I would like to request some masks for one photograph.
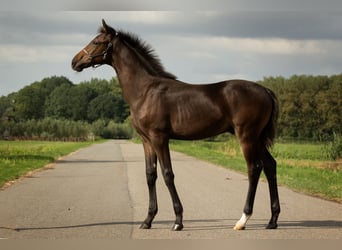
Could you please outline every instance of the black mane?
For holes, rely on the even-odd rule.
[[[136,53],[141,62],[146,68],[149,72],[150,74],[163,77],[172,79],[176,79],[176,76],[166,71],[165,70],[160,60],[151,46],[142,40],[136,35],[128,32],[121,31],[120,30],[118,34],[120,39],[128,44]]]
[[[176,80],[177,77],[169,72],[165,71],[164,67],[152,47],[133,33],[127,32],[121,30],[117,33],[113,28],[112,30],[114,34],[119,36],[120,40],[124,42],[134,51],[137,56],[139,60],[149,73],[155,76],[159,76]],[[100,29],[101,33],[105,33],[103,29]]]

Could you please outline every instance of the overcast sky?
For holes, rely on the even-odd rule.
[[[53,75],[64,75],[76,84],[93,77],[109,79],[116,74],[110,66],[105,66],[95,69],[90,68],[80,73],[73,72],[70,65],[72,57],[88,43],[96,34],[102,18],[111,26],[138,34],[144,40],[152,45],[167,70],[177,76],[179,80],[194,83],[214,82],[227,79],[239,78],[257,81],[269,76],[290,76],[294,74],[330,75],[342,73],[342,9],[321,11],[310,9],[310,5],[304,6],[299,10],[260,10],[254,11],[235,9],[231,10],[197,11],[189,10],[179,11],[72,11],[50,10],[43,11],[33,10],[16,10],[0,11],[0,96],[16,91],[28,84]]]

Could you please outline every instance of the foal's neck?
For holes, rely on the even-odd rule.
[[[122,44],[118,44],[117,51],[114,51],[112,58],[112,65],[116,72],[123,92],[123,95],[129,106],[133,106],[143,97],[145,92],[148,88],[151,83],[151,76],[142,66],[135,56],[132,51]]]

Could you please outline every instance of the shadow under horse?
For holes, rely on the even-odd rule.
[[[276,162],[269,152],[269,148],[272,144],[274,139],[278,114],[278,100],[271,90],[255,83],[243,80],[232,80],[209,84],[188,84],[177,80],[175,76],[165,70],[152,48],[135,35],[124,31],[118,31],[108,25],[102,19],[102,25],[97,36],[72,59],[72,68],[80,73],[84,68],[95,67],[106,64],[112,66],[116,72],[125,99],[129,105],[130,109],[132,124],[142,139],[146,164],[146,175],[149,193],[149,203],[148,214],[140,228],[149,229],[158,210],[156,191],[157,165],[159,159],[162,174],[171,196],[176,217],[172,230],[183,230],[183,208],[174,183],[174,174],[172,168],[169,149],[169,139],[192,140],[201,139],[227,132],[234,134],[238,137],[247,165],[248,171],[249,187],[245,204],[241,218],[235,225],[234,229],[239,230],[244,229],[248,220],[252,214],[256,190],[261,171],[264,170],[269,186],[272,216],[266,228],[271,229],[277,228],[277,222],[280,211],[276,174]]]

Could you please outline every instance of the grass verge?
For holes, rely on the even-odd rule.
[[[14,180],[24,175],[30,171],[41,168],[50,163],[53,162],[60,157],[68,154],[93,143],[94,142],[57,142],[35,141],[0,141],[0,189],[6,182]]]
[[[342,203],[342,162],[330,162],[324,158],[322,151],[322,145],[318,144],[284,143],[279,143],[274,146],[272,153],[278,162],[277,169],[278,184],[286,186],[294,190],[326,199],[335,201]],[[245,161],[241,153],[238,142],[231,138],[228,142],[189,141],[171,141],[170,146],[172,150],[178,151],[215,164],[246,174],[247,171]],[[262,176],[263,180],[266,177]]]

